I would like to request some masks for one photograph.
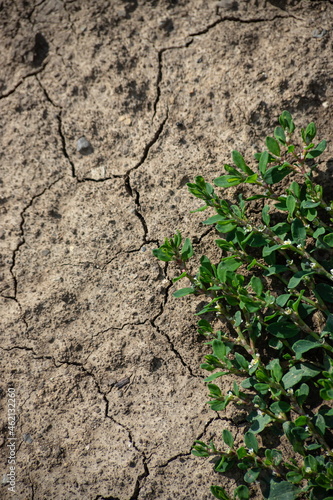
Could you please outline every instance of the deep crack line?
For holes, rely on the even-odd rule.
[[[191,33],[187,36],[196,37],[207,33],[218,25],[224,22],[235,22],[243,24],[250,24],[267,22],[271,22],[277,19],[287,19],[291,17],[300,21],[305,21],[302,19],[297,17],[292,14],[288,13],[288,15],[284,15],[278,14],[275,15],[271,18],[255,18],[245,19],[239,18],[235,16],[225,16],[221,17],[212,23],[201,30],[195,33]],[[190,45],[188,43],[186,46]]]
[[[125,179],[127,179],[132,171],[133,171],[139,168],[146,160],[149,154],[150,150],[155,144],[159,139],[162,133],[163,133],[164,127],[168,119],[169,116],[168,109],[164,118],[161,122],[154,134],[151,140],[149,141],[148,142],[144,148],[141,158],[135,166],[129,169],[127,173],[125,175]]]
[[[163,133],[164,127],[168,119],[168,109],[164,118],[155,132],[154,136],[152,138],[146,145],[140,160],[135,166],[128,170],[126,174],[121,176],[116,175],[113,177],[120,177],[124,178],[124,186],[127,193],[134,199],[135,207],[134,215],[139,219],[143,229],[143,243],[148,244],[147,236],[148,234],[148,227],[144,217],[141,212],[140,195],[138,191],[131,187],[130,176],[131,172],[137,169],[144,164],[148,157],[149,153],[151,149],[156,143],[159,139],[162,133]]]
[[[58,366],[56,360],[53,361],[56,367],[60,367],[62,365],[76,366],[80,368],[86,375],[92,378],[97,389],[98,394],[101,395],[105,405],[105,410],[104,417],[110,420],[117,425],[126,431],[128,435],[130,441],[133,447],[137,452],[141,456],[144,469],[144,472],[138,476],[132,497],[128,500],[136,500],[138,496],[140,489],[140,485],[142,480],[149,475],[149,470],[147,464],[147,458],[144,452],[138,448],[131,432],[125,425],[118,421],[113,417],[109,413],[109,401],[107,397],[107,393],[103,392],[94,374],[86,368],[83,363],[79,362],[71,361],[58,361]]]
[[[193,454],[192,453],[191,451],[193,446],[192,444],[190,451],[186,453],[180,453],[169,459],[164,463],[160,465],[158,465],[158,468],[164,468],[174,461],[177,460],[182,457],[189,457]],[[210,418],[208,422],[205,423],[203,432],[193,441],[200,440],[205,433],[207,429],[211,424],[211,423],[219,419],[217,416],[213,416],[215,417]]]
[[[159,103],[161,96],[161,83],[163,79],[163,54],[167,51],[172,50],[176,50],[184,48],[186,48],[193,42],[193,38],[186,43],[182,45],[165,48],[160,49],[157,54],[158,68],[156,80],[156,97],[153,104],[153,112],[152,121],[153,121],[156,115],[158,103]]]
[[[78,180],[76,175],[75,166],[68,153],[67,148],[66,142],[65,135],[63,131],[62,116],[62,110],[61,106],[57,105],[53,100],[40,80],[36,75],[36,79],[40,87],[43,92],[46,99],[52,106],[58,110],[56,117],[58,124],[58,133],[61,141],[61,145],[62,153],[69,163],[71,167],[71,171],[72,177]]]
[[[40,73],[44,70],[48,63],[48,59],[46,59],[46,60],[41,67],[23,76],[11,89],[6,92],[2,93],[0,96],[0,100],[6,98],[15,92],[19,86],[21,86],[27,78],[38,75]]]
[[[9,271],[13,279],[14,287],[14,296],[9,296],[5,298],[17,300],[17,279],[15,275],[14,270],[16,263],[16,256],[20,248],[25,242],[24,230],[25,220],[25,214],[27,211],[33,204],[36,199],[42,196],[45,192],[53,187],[57,183],[64,177],[60,177],[48,186],[44,188],[41,192],[33,196],[29,203],[25,206],[20,214],[21,219],[20,226],[20,237],[19,235],[20,240],[17,245],[13,252],[12,263]]]
[[[182,45],[179,45],[170,47],[162,48],[158,51],[157,56],[158,68],[156,80],[156,97],[153,104],[153,111],[152,122],[156,115],[158,106],[161,96],[161,83],[163,79],[163,54],[168,51],[181,49],[189,47],[193,43],[195,38],[207,33],[218,25],[224,22],[237,22],[245,24],[249,24],[266,22],[270,22],[279,19],[286,19],[290,17],[302,21],[304,20],[297,17],[290,13],[286,15],[277,14],[270,18],[256,18],[244,19],[234,16],[226,16],[220,17],[210,24],[201,30],[195,33],[189,33],[186,37],[193,37]]]
[[[164,308],[162,304],[161,304],[160,308],[160,312],[151,320],[149,320],[153,328],[164,337],[166,338],[171,348],[171,350],[180,361],[184,368],[190,373],[191,377],[198,378],[202,379],[202,377],[193,373],[192,369],[184,360],[182,356],[178,350],[176,348],[170,337],[167,333],[162,331],[155,323],[156,319],[162,315],[164,311]],[[168,287],[170,288],[172,284]]]

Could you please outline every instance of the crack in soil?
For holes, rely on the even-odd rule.
[[[161,83],[163,79],[163,54],[170,50],[176,50],[189,47],[194,41],[194,37],[199,37],[200,36],[207,33],[218,25],[224,22],[238,22],[246,24],[256,23],[269,22],[273,21],[277,19],[284,19],[291,17],[303,21],[303,19],[297,17],[292,14],[285,15],[277,14],[270,19],[268,18],[252,18],[247,20],[234,16],[226,16],[220,17],[210,24],[201,30],[195,33],[190,33],[186,36],[193,37],[182,45],[170,47],[162,48],[157,53],[158,68],[156,80],[156,97],[153,104],[153,111],[152,122],[156,115],[158,105],[161,98]]]
[[[205,423],[203,431],[202,431],[196,439],[200,441],[206,432],[209,426],[216,420],[220,420],[220,419],[219,415],[212,417]]]
[[[36,199],[42,196],[45,192],[53,187],[59,181],[64,178],[62,176],[54,181],[48,186],[44,188],[41,192],[33,196],[30,201],[23,209],[20,214],[21,219],[20,226],[20,240],[17,245],[13,252],[12,264],[10,268],[10,272],[12,276],[14,285],[14,296],[5,297],[11,299],[16,300],[19,305],[20,305],[17,299],[17,279],[14,273],[14,268],[16,264],[16,255],[20,248],[25,242],[24,230],[25,218],[25,214],[27,210],[31,207]]]
[[[192,369],[184,360],[181,354],[176,348],[169,335],[165,332],[160,329],[158,325],[155,324],[155,321],[163,314],[165,305],[166,305],[168,298],[168,293],[173,283],[170,283],[165,290],[164,303],[160,305],[160,311],[153,319],[149,320],[153,328],[164,337],[166,338],[170,346],[171,350],[180,361],[184,368],[186,368],[192,377],[198,378],[202,378],[202,377],[193,373]]]
[[[164,464],[158,465],[158,468],[163,468],[167,467],[170,463],[182,457],[188,457],[192,455],[191,450],[189,452],[185,453],[180,453],[171,458],[167,460]],[[203,431],[196,440],[200,440],[204,434],[211,423],[219,418],[220,417],[216,416],[211,418],[210,419],[209,421],[205,423],[204,429]],[[192,450],[192,445],[191,448]]]
[[[78,181],[76,174],[74,162],[71,159],[68,153],[67,149],[66,140],[65,136],[63,132],[62,115],[62,110],[61,106],[57,105],[50,96],[46,89],[38,77],[36,75],[36,79],[40,87],[43,92],[46,99],[53,107],[60,111],[56,114],[56,118],[58,122],[58,133],[60,137],[62,148],[61,146],[62,153],[69,163],[71,167],[71,173],[72,177]]]
[[[14,93],[17,89],[20,86],[24,83],[25,79],[35,76],[42,72],[46,67],[48,63],[48,60],[46,60],[41,67],[35,70],[28,73],[22,77],[21,78],[14,86],[14,87],[6,92],[2,93],[0,96],[0,100],[6,98]]]
[[[155,100],[153,104],[153,112],[152,121],[153,121],[156,115],[158,103],[159,103],[161,96],[161,84],[163,77],[163,56],[164,52],[171,50],[175,50],[179,49],[186,48],[193,42],[193,38],[183,45],[160,49],[157,54],[158,64],[158,68],[156,82],[156,96]]]
[[[286,19],[290,17],[301,21],[305,20],[297,17],[290,13],[287,14],[289,15],[285,15],[277,14],[270,18],[257,18],[243,19],[236,16],[224,16],[218,19],[206,27],[196,33],[191,33],[187,36],[196,37],[205,34],[218,25],[224,22],[238,22],[244,24],[251,24],[256,23],[271,22],[277,19]]]
[[[149,470],[147,464],[147,459],[145,453],[138,448],[132,435],[131,431],[123,424],[110,415],[109,414],[109,402],[107,398],[107,393],[103,392],[94,374],[87,369],[81,362],[69,361],[58,361],[60,365],[57,365],[55,360],[52,357],[53,361],[56,367],[59,367],[64,364],[76,366],[80,368],[85,374],[92,378],[96,386],[98,394],[100,394],[105,404],[105,410],[104,417],[109,419],[116,424],[125,430],[128,434],[129,440],[133,447],[141,456],[142,462],[143,462],[144,472],[138,476],[135,487],[134,492],[130,500],[134,500],[137,498],[140,488],[140,484],[141,480],[149,475]],[[46,359],[50,359],[47,356]]]
[[[34,13],[36,9],[44,3],[47,1],[45,0],[41,0],[39,4],[38,2],[27,15],[27,17],[30,23],[34,26],[34,23],[31,18]]]

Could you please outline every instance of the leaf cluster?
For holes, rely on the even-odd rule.
[[[209,393],[209,405],[213,411],[223,411],[230,403],[248,408],[248,428],[241,446],[236,447],[231,433],[225,428],[222,433],[223,448],[218,450],[213,442],[207,444],[196,440],[192,454],[202,457],[215,457],[215,471],[223,473],[235,466],[244,471],[244,481],[249,484],[260,481],[265,499],[280,497],[286,499],[307,498],[311,500],[333,498],[333,410],[329,404],[333,399],[333,202],[325,199],[323,186],[315,182],[316,159],[325,151],[327,141],[313,142],[318,132],[313,122],[300,132],[300,147],[294,139],[295,125],[289,112],[283,111],[273,134],[265,139],[266,150],[255,155],[256,167],[250,167],[238,151],[232,151],[232,164],[223,165],[226,173],[214,180],[214,186],[198,175],[187,187],[194,196],[204,201],[200,211],[212,209],[216,212],[202,223],[214,226],[218,236],[216,243],[221,255],[217,263],[202,255],[197,272],[187,269],[194,252],[189,238],[183,242],[179,232],[152,253],[159,259],[167,262],[174,261],[182,272],[175,280],[187,279],[190,285],[175,291],[174,296],[205,296],[206,303],[199,313],[198,331],[206,337],[211,350],[200,367],[210,373],[205,379]],[[259,437],[272,427],[277,434],[286,436],[295,458],[288,459],[280,449],[268,449]],[[217,194],[216,188],[225,189],[246,184],[256,186],[256,193],[246,199],[241,193],[234,202]],[[236,380],[225,395],[217,383],[220,378],[232,374]],[[243,484],[234,491],[233,498],[247,499],[251,497],[251,487]],[[211,486],[211,492],[217,499],[231,499],[221,486]],[[251,209],[254,200],[263,200],[260,218],[254,219]],[[219,318],[223,328],[216,331],[215,326]],[[215,320],[207,320],[213,314]]]

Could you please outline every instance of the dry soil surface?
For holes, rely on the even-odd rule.
[[[198,304],[189,298],[175,299],[172,295],[173,267],[157,262],[151,251],[177,230],[194,239],[196,252],[209,252],[214,234],[201,224],[202,214],[189,212],[200,205],[187,191],[186,183],[201,173],[210,181],[221,174],[233,148],[249,158],[260,149],[284,108],[292,113],[299,127],[315,120],[322,139],[333,137],[332,36],[333,6],[330,1],[284,0],[5,0],[0,2],[0,96],[1,150],[0,173],[1,329],[0,352],[0,427],[1,499],[103,500],[210,500],[209,484],[222,484],[228,489],[236,486],[239,476],[225,478],[213,472],[211,462],[193,457],[190,452],[194,439],[218,439],[224,426],[242,435],[246,424],[243,415],[232,408],[220,415],[209,410],[203,372],[199,367],[207,348],[197,333],[195,313]],[[8,387],[15,389],[16,425],[12,437],[8,425]],[[10,491],[10,452],[15,451],[15,493]],[[328,163],[331,146],[323,161]]]

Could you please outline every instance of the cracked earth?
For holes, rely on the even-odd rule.
[[[196,252],[211,255],[214,233],[201,225],[202,215],[188,213],[199,205],[187,192],[186,184],[199,174],[210,180],[220,175],[234,148],[248,158],[259,150],[283,109],[288,109],[300,126],[314,120],[325,139],[332,138],[332,31],[333,7],[330,1],[284,0],[211,0],[7,0],[0,2],[1,37],[0,114],[1,131],[0,196],[0,285],[1,329],[0,352],[0,433],[1,493],[2,499],[169,500],[210,499],[209,484],[221,484],[228,489],[237,485],[238,477],[221,477],[212,471],[212,464],[190,455],[193,440],[217,438],[224,427],[241,434],[247,424],[241,411],[232,408],[222,415],[209,410],[200,366],[207,349],[196,330],[195,313],[198,305],[188,298],[174,299],[172,281],[176,269],[155,260],[151,251],[177,230],[194,240]],[[8,438],[7,387],[16,388],[16,493],[8,491]],[[83,135],[91,144],[90,155],[77,152],[77,142]]]

